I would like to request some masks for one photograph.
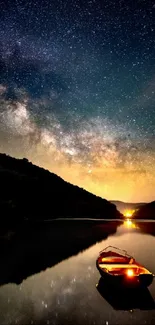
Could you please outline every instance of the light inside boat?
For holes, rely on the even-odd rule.
[[[127,271],[127,275],[128,277],[132,277],[134,274],[133,270],[132,269],[128,269]]]

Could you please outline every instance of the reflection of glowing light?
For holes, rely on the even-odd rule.
[[[138,229],[139,227],[135,224],[137,223],[135,223],[130,219],[128,219],[124,221],[124,226],[127,228],[134,229]]]
[[[131,227],[132,229],[133,223],[129,218],[128,220],[125,221],[127,222],[125,222],[128,227],[130,228]]]
[[[132,277],[134,274],[133,270],[132,269],[128,269],[127,271],[127,275],[128,277]]]
[[[132,216],[134,212],[134,210],[125,210],[124,213],[125,218],[126,217],[130,217],[128,218],[132,217]]]

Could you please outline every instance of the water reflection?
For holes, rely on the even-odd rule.
[[[139,229],[140,228],[138,224],[132,220],[130,219],[128,219],[123,222],[125,223],[123,223],[126,228],[131,229]]]
[[[19,284],[25,279],[30,276],[55,265],[68,258],[90,247],[98,242],[105,240],[112,235],[119,236],[125,233],[125,228],[130,232],[135,232],[155,235],[155,223],[145,223],[129,219],[122,221],[108,221],[110,222],[102,221],[99,222],[95,221],[62,221],[58,221],[45,224],[33,224],[25,226],[21,229],[19,229],[11,239],[3,236],[3,244],[0,239],[0,243],[3,248],[1,252],[0,285],[11,282]]]
[[[134,309],[147,310],[151,310],[155,309],[155,303],[152,297],[148,288],[139,287],[135,288],[120,287],[122,286],[116,287],[108,285],[101,277],[97,285],[97,289],[98,291],[105,300],[116,310],[122,310],[133,311]]]
[[[125,292],[121,293],[122,301],[118,300],[120,296],[120,291],[113,294],[113,290],[109,291],[104,290],[103,297],[96,289],[95,284],[98,283],[100,275],[96,267],[96,261],[99,251],[109,245],[116,246],[126,250],[139,262],[155,273],[154,263],[155,257],[155,237],[147,234],[149,227],[155,230],[155,223],[151,223],[151,226],[146,227],[139,222],[139,228],[127,228],[122,222],[85,222],[61,222],[38,226],[31,226],[29,230],[25,228],[16,233],[13,240],[10,240],[8,245],[3,246],[3,252],[1,256],[0,281],[5,283],[18,281],[23,283],[18,284],[12,283],[1,285],[0,290],[0,325],[28,324],[39,325],[43,324],[58,325],[72,324],[77,325],[85,324],[89,325],[118,324],[130,325],[155,324],[155,314],[154,303],[149,295],[149,291],[154,299],[155,299],[155,280],[151,285],[148,292],[134,292],[133,297]],[[134,313],[124,312],[131,309],[134,309]],[[112,296],[108,302],[108,294]],[[129,301],[129,296],[134,299]]]
[[[126,229],[135,230],[139,230],[140,233],[149,234],[153,235],[154,237],[155,235],[155,222],[150,220],[134,220],[129,218],[124,220],[123,225]]]
[[[26,225],[15,234],[13,238],[8,245],[8,240],[3,241],[3,249],[1,257],[0,280],[0,284],[11,283],[9,282],[20,284],[25,279],[30,276],[55,265],[68,258],[88,248],[96,243],[108,238],[108,236],[116,233],[118,226],[122,223],[117,221],[111,222],[77,221],[61,221],[63,220],[54,222]]]
[[[140,229],[141,233],[153,235],[151,236],[155,236],[155,222],[153,221],[149,222],[151,221],[147,221],[143,222],[137,221],[136,223],[137,225]]]

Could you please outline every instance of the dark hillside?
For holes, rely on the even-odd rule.
[[[78,217],[101,218],[120,218],[121,214],[117,210],[115,205],[102,198],[96,196],[79,187],[72,185],[56,175],[44,169],[34,165],[26,159],[19,159],[13,158],[4,154],[0,154],[0,181],[1,187],[0,208],[2,220],[9,221],[17,221],[26,219],[31,220],[46,219],[50,219],[62,217],[69,217],[74,218]]]

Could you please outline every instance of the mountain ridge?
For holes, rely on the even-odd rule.
[[[133,218],[138,219],[150,219],[155,220],[155,200],[153,201],[148,203],[140,207],[134,212],[133,217]]]
[[[138,207],[140,207],[146,204],[147,203],[141,202],[137,203],[133,202],[135,203],[130,202],[126,202],[118,200],[110,200],[111,203],[115,204],[118,210],[122,213],[124,213],[126,209],[127,210],[135,210],[140,208]]]
[[[117,211],[116,206],[107,200],[93,194],[75,185],[70,184],[55,174],[41,167],[34,165],[26,158],[18,159],[2,153],[0,155],[0,176],[1,186],[3,189],[0,199],[0,204],[1,214],[5,213],[5,220],[10,221],[16,219],[17,222],[22,219],[35,220],[37,219],[42,220],[51,218],[68,217],[78,217],[82,215],[83,217],[104,218],[110,219],[111,218],[122,218],[121,212]],[[10,217],[14,214],[17,217]]]

